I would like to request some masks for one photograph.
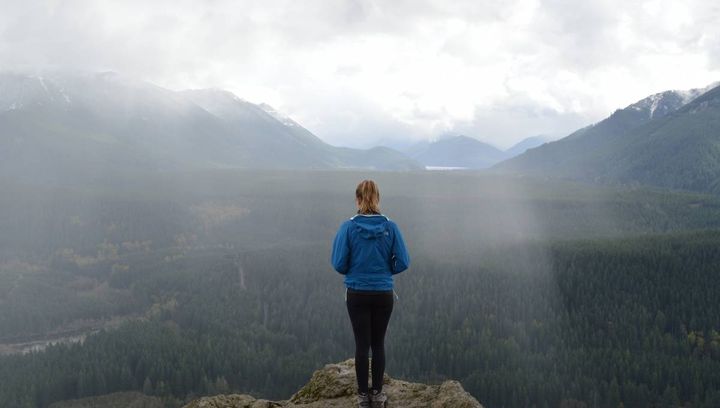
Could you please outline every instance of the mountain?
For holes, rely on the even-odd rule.
[[[357,408],[354,358],[335,364],[328,364],[314,373],[310,381],[286,401],[270,401],[256,398],[246,394],[221,395],[201,398],[188,404],[183,408],[230,408],[289,407],[320,408],[330,407],[341,408]],[[390,378],[386,373],[383,382],[383,389],[388,396],[388,406],[410,408],[433,407],[482,408],[481,404],[463,389],[459,382],[450,379],[438,385],[428,385],[408,382]]]
[[[650,96],[615,112],[599,123],[583,128],[560,140],[545,144],[494,166],[492,170],[497,171],[572,179],[603,183],[640,184],[668,188],[708,192],[720,192],[720,87],[714,86],[686,91],[667,91]]]
[[[166,171],[209,168],[286,168],[319,169],[342,168],[419,169],[420,165],[399,152],[385,148],[361,150],[337,147],[326,144],[306,129],[268,107],[249,103],[226,91],[212,90],[173,91],[114,73],[55,73],[40,76],[0,73],[0,169],[5,176],[50,178],[57,177],[98,175],[139,170]]]
[[[493,146],[470,137],[459,135],[442,139],[433,142],[423,141],[412,146],[404,152],[412,158],[429,167],[457,167],[479,169],[488,167],[503,159],[505,156],[503,152]]]
[[[531,148],[539,146],[548,141],[545,137],[539,135],[526,138],[504,151],[474,138],[458,135],[459,136],[447,137],[434,142],[426,141],[421,141],[404,150],[405,154],[428,167],[450,167],[476,169],[487,168],[503,160],[520,154]]]
[[[523,153],[529,149],[534,148],[540,146],[548,141],[547,137],[540,135],[525,138],[504,151],[506,158],[511,158]]]

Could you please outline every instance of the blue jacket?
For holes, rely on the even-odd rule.
[[[359,290],[393,290],[393,275],[408,269],[410,261],[401,232],[395,223],[382,214],[358,214],[342,223],[334,240],[331,261],[335,270],[341,274],[345,275],[344,282],[347,288]]]

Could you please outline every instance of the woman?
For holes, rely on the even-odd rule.
[[[384,339],[394,302],[393,276],[409,268],[410,260],[400,231],[396,224],[379,211],[379,191],[376,184],[371,180],[364,180],[356,187],[356,202],[358,210],[356,215],[342,223],[334,240],[331,259],[334,269],[345,276],[344,281],[346,288],[346,305],[352,325],[355,339],[355,366],[358,389],[358,403],[360,407],[384,407],[388,398],[381,388],[385,368]],[[372,348],[372,389],[368,389],[368,348]]]

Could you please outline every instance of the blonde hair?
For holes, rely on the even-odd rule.
[[[371,180],[364,180],[359,183],[356,189],[356,197],[359,207],[358,213],[366,214],[371,213],[380,214],[379,202],[380,198],[379,190],[375,182]]]

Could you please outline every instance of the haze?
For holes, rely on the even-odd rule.
[[[549,1],[319,1],[93,1],[3,1],[0,17],[0,69],[15,71],[41,71],[47,69],[111,70],[174,89],[217,87],[226,89],[254,103],[266,102],[284,112],[332,145],[367,147],[380,144],[397,147],[447,134],[462,133],[504,148],[530,135],[541,134],[557,139],[649,94],[665,90],[701,87],[716,80],[720,71],[720,8],[716,3],[699,1],[577,2]]]

